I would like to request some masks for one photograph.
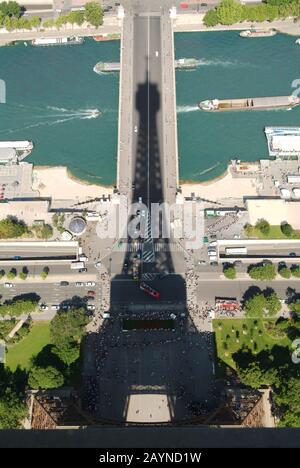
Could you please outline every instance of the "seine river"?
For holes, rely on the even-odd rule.
[[[56,47],[36,47],[20,45],[0,48],[0,79],[5,80],[7,89],[7,104],[0,104],[0,140],[13,139],[27,139],[35,141],[35,148],[28,160],[40,165],[66,165],[74,175],[94,183],[114,184],[116,175],[118,95],[119,74],[98,75],[91,70],[97,61],[119,61],[120,46],[119,41],[97,43],[89,39],[82,46]],[[268,156],[266,142],[263,130],[266,125],[300,125],[300,107],[290,111],[269,111],[226,113],[207,113],[199,111],[196,104],[202,99],[286,95],[292,93],[292,81],[300,77],[300,46],[294,45],[295,37],[280,34],[272,38],[254,39],[241,39],[237,32],[177,33],[175,37],[176,57],[193,57],[201,59],[202,63],[195,71],[176,71],[180,176],[184,180],[203,181],[220,175],[226,168],[228,161],[233,158],[253,160]],[[94,109],[101,109],[102,115],[98,118],[92,118]]]

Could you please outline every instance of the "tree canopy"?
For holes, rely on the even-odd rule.
[[[276,274],[275,265],[271,264],[260,264],[256,265],[251,265],[248,270],[248,272],[249,276],[253,279],[260,280],[274,280],[276,276]]]
[[[59,370],[52,366],[45,367],[37,366],[33,366],[30,371],[28,381],[28,383],[32,389],[43,389],[56,388],[61,387],[64,383],[64,379],[63,375]]]
[[[94,1],[85,4],[85,18],[87,22],[96,27],[100,26],[103,22],[103,11],[101,6],[98,2]]]
[[[7,217],[7,218],[0,221],[0,238],[4,239],[11,238],[17,238],[23,235],[27,232],[27,227],[25,223],[16,219],[17,218],[11,217]]]

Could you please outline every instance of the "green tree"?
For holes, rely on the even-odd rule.
[[[272,292],[266,296],[266,305],[265,307],[268,313],[266,314],[271,317],[277,314],[281,309],[281,303],[275,292]]]
[[[300,380],[299,375],[295,377],[291,377],[283,380],[279,389],[275,397],[276,402],[284,412],[284,415],[281,421],[282,426],[294,427],[300,420]]]
[[[6,219],[0,221],[0,238],[4,239],[9,238],[15,238],[19,237],[23,235],[27,232],[27,228],[24,222],[20,221],[15,218],[11,217],[7,217]],[[6,17],[5,20],[6,22],[7,18],[10,22],[10,17]]]
[[[235,279],[236,277],[236,269],[234,265],[225,265],[223,271],[225,277],[229,279]]]
[[[9,388],[7,388],[4,393],[0,395],[0,429],[17,429],[21,427],[21,423],[27,414],[27,410],[26,405],[23,398],[22,398]]]
[[[278,269],[278,273],[284,278],[289,279],[291,276],[291,271],[287,266],[283,266]]]
[[[59,347],[55,346],[53,347],[52,352],[58,356],[62,362],[68,366],[68,367],[79,358],[80,354],[80,346],[78,343],[69,341]]]
[[[249,276],[253,279],[258,280],[268,280],[270,281],[275,279],[276,275],[275,265],[271,264],[264,264],[262,265],[254,265],[249,267],[248,272]]]
[[[15,278],[17,274],[17,270],[14,268],[13,268],[7,273],[6,277],[7,275],[7,279],[13,279]]]
[[[25,280],[27,279],[28,273],[29,272],[24,271],[24,268],[19,274],[20,279]]]
[[[7,2],[5,1],[0,3],[0,10],[3,14],[4,16],[9,17],[19,17],[21,14],[21,8],[19,4],[17,2],[13,1],[9,1]]]
[[[56,388],[61,387],[64,383],[64,379],[63,375],[59,370],[52,366],[44,367],[37,366],[33,366],[30,371],[28,381],[28,383],[32,389],[43,389]]]
[[[298,265],[292,265],[291,270],[292,275],[298,278],[299,276],[300,278],[300,266]]]
[[[247,317],[251,318],[258,317],[262,317],[264,313],[266,306],[266,300],[265,296],[261,293],[257,293],[245,301],[244,306],[245,313]]]
[[[261,219],[257,221],[255,227],[265,236],[269,234],[270,230],[270,224],[265,219]]]
[[[85,18],[87,22],[96,27],[99,27],[103,22],[103,11],[101,6],[98,2],[94,1],[85,4]]]
[[[53,319],[50,324],[50,330],[51,340],[54,345],[58,348],[62,348],[67,343],[80,343],[81,339],[85,332],[85,327],[89,320],[87,316],[86,312],[84,308],[73,308],[66,311],[60,311]]]
[[[34,312],[37,306],[37,298],[36,301],[32,300],[26,300],[20,299],[18,300],[14,300],[1,305],[0,306],[0,315],[4,316],[9,315],[12,317],[17,317],[23,314],[26,315],[30,314],[30,313]]]
[[[207,11],[203,19],[204,24],[208,27],[212,27],[218,24],[219,22],[217,11],[214,9],[211,10]]]
[[[230,25],[240,21],[241,20],[242,12],[242,5],[236,1],[234,0],[223,0],[218,6],[216,10],[218,19],[218,22],[224,25]]]
[[[45,280],[46,279],[48,275],[50,270],[49,267],[46,266],[46,268],[45,266],[40,274],[41,278]]]
[[[294,235],[294,231],[292,227],[289,223],[285,223],[281,224],[281,230],[283,234],[287,237],[292,237]]]

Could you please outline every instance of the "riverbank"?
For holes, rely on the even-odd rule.
[[[77,178],[70,174],[66,166],[45,167],[39,166],[35,166],[33,172],[33,189],[39,191],[40,197],[50,197],[53,199],[74,199],[74,200],[86,198],[99,198],[105,195],[105,196],[112,195],[114,187],[92,184]]]
[[[204,14],[194,13],[196,14],[183,14],[177,16],[174,26],[174,32],[189,32],[228,31],[245,30],[250,28],[265,29],[275,29],[279,32],[295,36],[300,36],[300,22],[295,23],[293,18],[288,18],[271,22],[266,21],[262,22],[248,22],[238,23],[231,25],[219,25],[212,27],[206,27],[203,23]]]
[[[226,199],[237,199],[242,198],[245,196],[257,196],[256,182],[256,178],[233,178],[228,169],[223,176],[220,176],[213,180],[200,183],[183,183],[181,186],[183,197],[190,197],[191,195],[212,201],[216,201]]]
[[[4,45],[9,42],[16,41],[27,41],[40,37],[52,37],[79,36],[89,37],[102,34],[121,34],[121,25],[119,21],[116,17],[111,16],[109,17],[104,17],[103,25],[98,28],[92,27],[87,24],[80,27],[75,27],[69,24],[59,30],[54,27],[50,28],[41,28],[38,30],[19,30],[7,32],[4,28],[0,28],[0,45]]]

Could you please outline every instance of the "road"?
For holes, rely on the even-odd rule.
[[[17,297],[26,297],[38,300],[39,304],[44,304],[48,306],[48,310],[40,314],[35,314],[35,318],[46,320],[53,317],[52,305],[79,304],[90,304],[95,306],[95,310],[99,310],[99,306],[101,297],[101,284],[97,283],[92,286],[87,286],[85,280],[82,286],[76,286],[75,282],[71,283],[67,286],[61,286],[59,282],[55,283],[41,283],[33,284],[29,282],[23,281],[23,283],[13,283],[13,288],[5,288],[4,284],[0,284],[0,294],[1,302],[13,299]],[[88,293],[89,291],[95,291],[94,299],[87,298],[92,295]]]
[[[70,262],[78,259],[78,242],[43,242],[33,241],[31,242],[0,242],[0,263],[10,262],[15,259],[19,264],[23,264],[27,261],[44,262],[44,264],[49,261],[53,261]]]

